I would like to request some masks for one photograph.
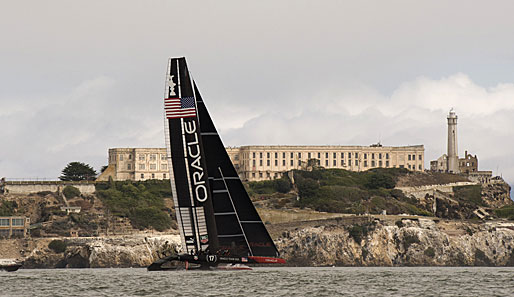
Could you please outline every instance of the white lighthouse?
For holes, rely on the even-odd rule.
[[[447,118],[448,122],[448,144],[447,161],[448,163],[447,168],[448,172],[453,173],[460,173],[459,166],[458,152],[457,141],[457,116],[455,112],[452,107],[449,113]]]

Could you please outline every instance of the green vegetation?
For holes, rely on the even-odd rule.
[[[362,172],[355,172],[339,169],[315,169],[311,171],[294,171],[294,176],[300,199],[296,204],[300,207],[308,207],[319,211],[361,214],[368,212],[378,214],[385,210],[390,214],[397,214],[404,213],[428,216],[432,214],[418,204],[417,200],[406,197],[400,190],[393,189],[399,177],[408,173],[408,169],[392,168],[378,168]]]
[[[17,212],[15,211],[18,206],[16,202],[15,201],[11,201],[4,200],[0,201],[0,216],[11,216],[15,214]]]
[[[288,193],[292,189],[292,185],[290,179],[285,175],[279,179],[272,180],[266,181],[250,182],[248,183],[249,189],[249,195],[256,194],[271,194],[276,192],[283,193]]]
[[[73,186],[67,186],[63,189],[63,193],[66,198],[69,199],[76,197],[79,197],[81,193],[79,189]]]
[[[501,208],[494,210],[495,214],[499,217],[504,218],[506,218],[510,220],[514,220],[514,205],[508,205]]]
[[[474,206],[485,206],[485,204],[481,196],[481,186],[479,185],[471,185],[467,186],[463,186],[453,187],[454,195],[455,199],[461,202],[468,203],[469,203]]]
[[[150,180],[142,182],[133,182],[129,181],[119,182],[110,181],[107,183],[97,184],[96,188],[98,196],[113,215],[129,218],[133,227],[140,229],[148,228],[152,227],[160,232],[171,227],[172,221],[169,215],[170,210],[165,207],[163,198],[170,196],[171,191],[169,181]]]
[[[363,238],[367,236],[369,230],[369,226],[365,225],[353,225],[349,230],[349,236],[353,238],[356,243],[360,244]]]
[[[424,255],[432,258],[435,256],[435,251],[432,247],[428,247],[424,252]]]
[[[406,251],[411,245],[417,243],[415,244],[420,243],[419,239],[416,235],[412,235],[408,234],[404,236],[404,239],[403,244]]]
[[[62,171],[62,175],[58,178],[63,181],[72,181],[91,180],[95,180],[96,176],[95,170],[89,165],[81,162],[70,162]]]
[[[56,253],[63,253],[66,249],[67,245],[64,241],[60,240],[53,240],[48,244],[48,248],[52,250]]]

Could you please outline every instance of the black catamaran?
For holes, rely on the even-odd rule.
[[[171,186],[182,244],[182,253],[159,259],[149,266],[147,270],[163,270],[162,265],[170,261],[180,261],[199,264],[203,267],[215,267],[221,263],[236,264],[259,263],[285,263],[284,259],[279,258],[278,250],[266,229],[235,170],[197,88],[189,73],[185,58],[170,58],[167,71],[164,105],[165,123],[165,138],[167,149],[167,155],[170,172]]]

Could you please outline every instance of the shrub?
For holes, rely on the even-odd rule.
[[[424,255],[432,258],[435,256],[435,250],[431,247],[428,247],[426,250],[425,248]]]
[[[494,210],[495,214],[499,217],[506,218],[510,220],[514,220],[514,205],[510,205]]]
[[[479,185],[471,185],[467,186],[463,186],[453,187],[454,195],[457,200],[468,202],[476,206],[485,206],[485,204],[481,196],[481,186]]]
[[[11,201],[3,200],[4,201],[0,201],[0,216],[12,216],[14,213],[15,215],[15,210],[18,206],[16,202],[15,201]]]
[[[63,193],[66,198],[69,199],[80,196],[81,193],[79,189],[73,186],[67,186],[63,189]]]
[[[360,244],[363,238],[363,237],[367,236],[368,232],[368,226],[355,225],[350,228],[349,233],[350,237],[352,237],[356,243]]]
[[[63,253],[65,250],[67,246],[67,245],[64,241],[60,240],[54,240],[49,243],[48,247],[56,253]]]
[[[411,245],[417,243],[421,243],[416,235],[410,235],[408,234],[404,236],[404,240],[403,242],[405,250],[407,250]]]
[[[402,221],[403,220],[397,220],[395,223],[396,227],[397,225],[399,229],[400,228],[404,227],[404,225]]]

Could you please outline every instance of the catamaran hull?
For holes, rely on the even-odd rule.
[[[247,256],[249,257],[237,257],[214,255],[195,255],[181,254],[179,255],[174,255],[163,258],[156,261],[146,268],[149,271],[158,271],[174,269],[176,268],[171,268],[163,267],[164,264],[174,261],[178,261],[190,264],[196,264],[205,269],[209,269],[212,267],[216,267],[220,269],[229,269],[229,266],[219,266],[219,264],[226,263],[232,265],[261,264],[285,264],[285,260],[280,258]],[[232,270],[250,270],[240,266],[234,266]]]

